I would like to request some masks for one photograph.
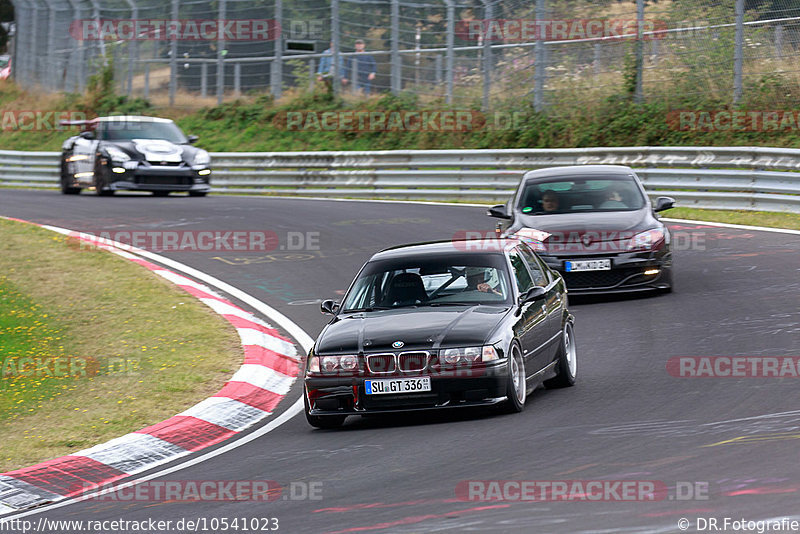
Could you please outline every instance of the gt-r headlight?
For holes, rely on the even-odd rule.
[[[652,230],[648,230],[635,235],[629,241],[627,249],[631,251],[658,250],[665,244],[665,233],[660,229],[654,229]]]
[[[194,157],[194,165],[208,165],[211,160],[209,153],[205,150],[200,149],[202,150],[198,150]]]
[[[499,359],[498,353],[494,346],[489,345],[484,346],[444,349],[441,354],[441,358],[444,363],[449,365],[453,365],[461,363],[484,362],[493,361]]]
[[[119,163],[123,163],[131,160],[130,156],[119,148],[112,146],[108,146],[104,148],[113,162]]]

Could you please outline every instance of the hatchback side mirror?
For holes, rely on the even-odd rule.
[[[323,314],[335,315],[339,308],[340,304],[332,299],[327,299],[322,301],[320,305],[320,309]]]
[[[199,140],[199,137],[195,135],[189,135],[187,138],[188,143],[191,144],[195,143],[196,142]]]
[[[487,215],[491,217],[503,219],[511,219],[511,216],[507,212],[506,206],[504,204],[500,204],[492,207],[487,211]]]
[[[658,212],[663,211],[674,207],[675,199],[670,197],[658,197],[656,200],[656,204],[653,211]]]
[[[79,138],[80,137],[87,140],[92,140],[96,139],[95,133],[92,131],[84,131],[79,134]]]

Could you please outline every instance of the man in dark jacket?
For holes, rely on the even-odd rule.
[[[365,53],[365,45],[364,41],[359,39],[355,43],[355,47],[356,55],[347,57],[345,63],[345,74],[342,83],[347,84],[352,78],[355,91],[361,90],[365,95],[369,95],[371,90],[371,85],[376,75],[376,61],[372,55]]]

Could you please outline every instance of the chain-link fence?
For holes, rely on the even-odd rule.
[[[564,95],[577,94],[586,102],[625,92],[640,100],[670,97],[678,90],[683,97],[711,95],[727,103],[755,94],[777,92],[769,102],[795,104],[799,97],[785,87],[800,86],[800,2],[793,0],[462,0],[139,0],[13,0],[16,11],[13,75],[22,86],[81,93],[91,75],[113,60],[115,82],[120,93],[181,104],[183,97],[221,101],[245,93],[269,93],[278,97],[288,90],[303,91],[320,84],[345,93],[381,93],[411,91],[426,99],[491,108],[503,102],[532,101],[538,109],[556,107]],[[363,53],[355,42],[363,40]]]

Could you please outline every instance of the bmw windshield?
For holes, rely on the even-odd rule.
[[[366,265],[348,293],[342,305],[343,312],[369,311],[404,307],[449,305],[506,304],[510,302],[511,292],[503,255],[486,255],[466,254],[460,257],[407,259],[403,260],[388,260],[372,262]]]

